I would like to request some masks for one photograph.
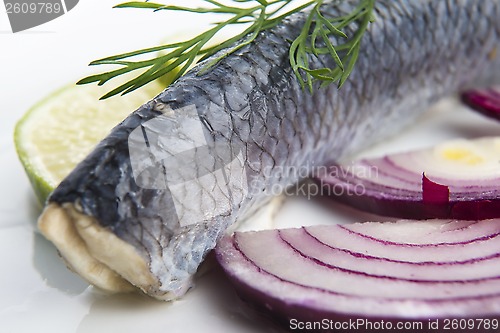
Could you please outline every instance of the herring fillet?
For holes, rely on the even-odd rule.
[[[274,28],[261,33],[253,43],[226,57],[206,73],[197,76],[200,66],[196,67],[151,101],[146,103],[115,128],[51,195],[39,220],[40,231],[55,244],[68,266],[94,285],[109,291],[125,291],[139,289],[155,298],[169,300],[182,296],[191,285],[193,275],[206,255],[232,224],[248,216],[278,191],[297,182],[305,170],[311,170],[334,158],[341,158],[391,134],[409,124],[434,101],[468,86],[500,82],[500,61],[496,54],[500,39],[500,1],[494,0],[377,0],[375,6],[375,20],[363,38],[359,59],[350,78],[339,91],[335,85],[320,89],[316,84],[313,94],[301,89],[289,64],[288,53],[290,43],[298,34],[305,17],[301,12]],[[350,12],[359,1],[329,2],[323,6],[324,16],[331,17]],[[325,55],[312,60],[313,67],[334,66],[332,59]]]

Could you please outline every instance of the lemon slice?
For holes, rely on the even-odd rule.
[[[148,85],[127,95],[114,97],[104,100],[98,100],[103,94],[103,90],[100,86],[91,85],[79,86],[69,85],[53,93],[32,107],[17,124],[15,128],[14,139],[17,152],[21,162],[24,167],[39,200],[43,203],[49,194],[61,181],[93,148],[100,141],[107,135],[109,131],[133,111],[159,93],[166,86],[159,82],[153,82]]]

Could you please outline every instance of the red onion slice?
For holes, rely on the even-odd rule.
[[[500,318],[500,219],[475,222],[430,220],[421,222],[409,221],[304,227],[299,229],[268,230],[253,232],[237,232],[232,236],[224,237],[216,249],[217,259],[243,299],[286,325],[290,325],[292,319],[297,322],[367,318],[392,321],[405,320],[427,323],[429,319],[442,318]]]
[[[500,218],[500,137],[490,137],[473,140],[453,140],[430,148],[389,155],[378,158],[364,159],[348,164],[333,164],[326,173],[315,175],[315,179],[321,186],[324,194],[358,209],[381,215],[411,219],[448,218],[470,220]]]
[[[436,204],[449,205],[450,191],[448,186],[439,184],[432,181],[424,174],[422,176],[422,199],[423,203],[428,204]]]
[[[495,86],[497,87],[493,87],[478,89],[473,89],[466,91],[461,94],[461,98],[464,103],[469,106],[473,109],[487,116],[495,119],[500,120],[500,86]]]

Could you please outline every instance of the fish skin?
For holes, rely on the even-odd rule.
[[[288,53],[290,42],[299,32],[305,15],[299,13],[273,29],[261,33],[253,43],[226,57],[205,74],[198,75],[199,65],[152,100],[141,107],[115,128],[96,148],[60,185],[48,199],[48,205],[62,207],[69,203],[79,212],[94,219],[98,225],[132,246],[147,265],[155,282],[149,285],[135,285],[151,296],[161,299],[178,298],[189,288],[193,274],[230,225],[246,217],[269,200],[274,189],[290,186],[300,179],[301,173],[292,170],[308,170],[334,159],[341,159],[374,142],[385,138],[411,123],[436,100],[468,86],[498,82],[500,65],[498,58],[491,55],[500,42],[500,2],[491,0],[471,0],[451,1],[437,0],[411,1],[377,0],[375,8],[375,20],[363,38],[359,59],[349,79],[339,91],[335,85],[320,89],[316,83],[313,95],[300,87],[289,64]],[[209,152],[215,152],[211,161],[201,163],[206,167],[228,164],[227,151],[232,158],[240,157],[245,173],[225,171],[237,179],[222,185],[212,174],[188,163],[194,173],[213,178],[196,185],[199,196],[185,195],[185,201],[214,202],[206,208],[208,218],[204,221],[186,221],[182,218],[189,208],[175,207],[170,189],[149,189],[138,186],[134,178],[128,140],[133,131],[166,114],[166,126],[172,129],[171,135],[192,145],[193,140],[181,125],[195,118],[184,115],[181,108],[195,104]],[[358,1],[345,0],[339,4],[329,3],[324,5],[324,15],[328,17],[351,11]],[[313,66],[334,66],[333,61],[327,55],[312,60]],[[213,188],[228,185],[232,196],[222,195]],[[166,133],[152,125],[149,129],[161,136]],[[50,214],[44,213],[41,218],[50,222]],[[194,148],[195,155],[203,150]]]

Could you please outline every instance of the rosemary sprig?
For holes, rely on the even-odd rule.
[[[324,0],[311,0],[294,7],[289,5],[297,2],[293,0],[228,0],[223,3],[215,0],[205,0],[207,7],[190,7],[169,5],[144,1],[127,2],[114,7],[119,8],[144,8],[159,11],[176,11],[198,13],[216,13],[228,18],[214,24],[211,28],[188,40],[129,52],[93,61],[89,65],[116,65],[117,69],[86,77],[76,84],[86,84],[96,82],[101,85],[116,77],[130,72],[141,71],[136,77],[115,88],[100,98],[104,99],[119,94],[126,94],[168,73],[174,73],[173,81],[180,77],[194,64],[215,54],[222,49],[228,50],[207,62],[199,73],[205,73],[223,58],[255,40],[260,32],[275,26],[291,15],[310,7],[312,8],[299,36],[292,42],[289,52],[291,65],[301,85],[312,91],[313,82],[317,80],[322,81],[322,86],[338,81],[340,88],[351,73],[358,56],[361,39],[372,19],[372,13],[375,0],[361,0],[357,7],[347,15],[330,19],[323,16],[320,10]],[[237,24],[247,24],[246,28],[225,41],[214,46],[209,46],[209,42],[224,28]],[[310,68],[310,58],[320,54],[330,54],[337,65],[335,68]],[[353,22],[359,22],[355,35],[349,38],[341,30]],[[345,43],[333,45],[330,36],[345,39]],[[150,58],[143,60],[133,60],[138,56],[150,55]]]

